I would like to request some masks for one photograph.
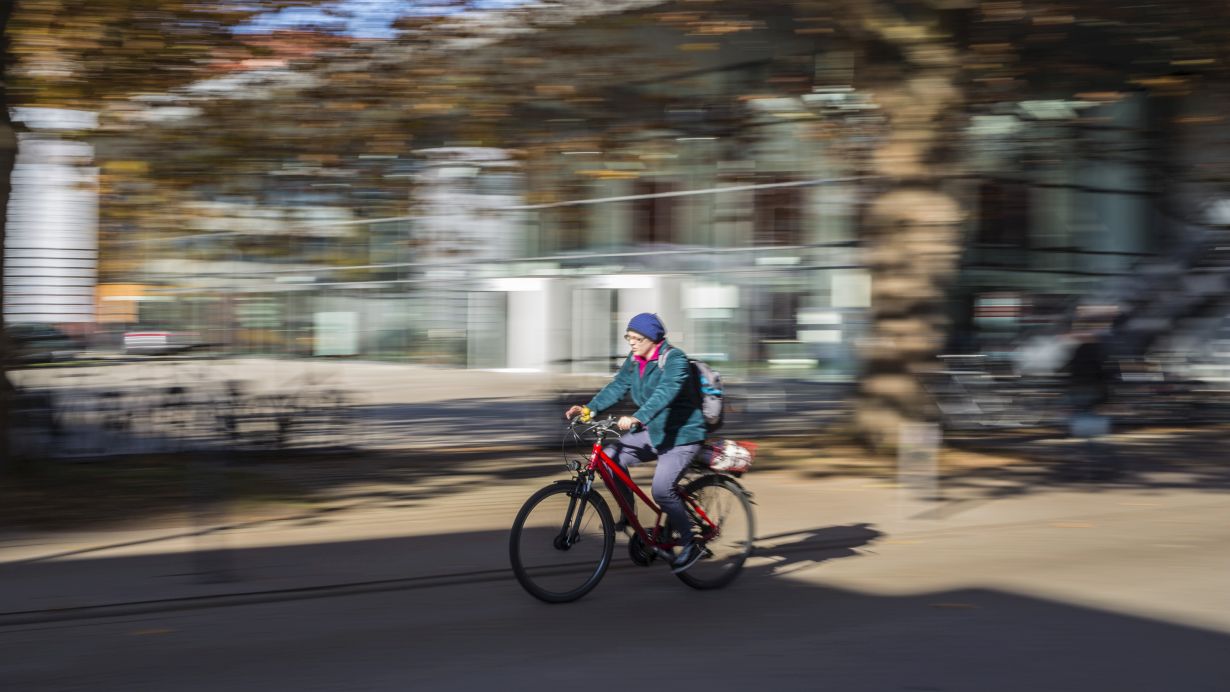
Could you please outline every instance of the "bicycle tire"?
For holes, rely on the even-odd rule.
[[[719,474],[706,474],[685,485],[682,492],[698,501],[707,515],[718,524],[719,534],[705,541],[704,547],[711,554],[697,562],[692,568],[675,575],[690,587],[700,590],[718,589],[727,586],[739,575],[754,546],[755,528],[750,497],[740,484],[730,477]],[[685,501],[690,513],[692,507]]]
[[[510,559],[515,577],[524,589],[536,598],[549,603],[564,603],[577,600],[596,587],[611,564],[615,542],[614,522],[605,500],[593,492],[578,497],[575,483],[558,483],[540,489],[525,502],[514,521],[510,534]],[[566,541],[563,530],[565,522],[571,516],[571,525],[580,529],[576,541]],[[573,553],[573,549],[583,545],[592,546],[583,552]],[[596,517],[599,526],[594,527],[591,522]],[[600,547],[595,541],[601,536]]]

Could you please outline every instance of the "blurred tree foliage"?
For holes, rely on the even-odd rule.
[[[111,105],[141,95],[156,96],[215,72],[223,63],[253,57],[252,47],[237,39],[231,29],[259,12],[316,4],[310,0],[266,0],[259,5],[233,0],[6,0],[0,4],[0,165],[0,247],[4,238],[5,217],[20,126],[10,121],[11,108],[21,106],[104,111]],[[12,352],[6,336],[0,338],[0,460],[8,457],[7,433],[12,389],[6,375]],[[85,133],[64,133],[64,136],[81,136]],[[3,283],[3,269],[0,263],[0,287]]]
[[[1131,93],[1174,96],[1225,86],[1227,74],[1227,4],[1219,0],[1125,3],[1108,0],[628,0],[547,3],[500,13],[469,13],[477,3],[456,0],[452,14],[409,14],[397,22],[392,40],[361,39],[310,28],[243,37],[231,30],[257,11],[255,2],[20,0],[10,31],[9,100],[16,103],[99,110],[103,132],[94,135],[104,167],[104,243],[143,227],[156,238],[181,236],[197,202],[227,199],[269,204],[285,198],[348,207],[369,218],[407,213],[409,179],[400,157],[413,149],[456,143],[516,150],[531,175],[549,174],[559,151],[601,150],[617,161],[628,141],[679,126],[671,112],[704,111],[703,133],[741,144],[755,139],[751,99],[810,94],[826,55],[849,55],[852,87],[875,103],[874,118],[813,112],[809,131],[853,172],[876,176],[859,229],[874,278],[873,324],[855,419],[872,447],[890,452],[902,422],[926,420],[933,414],[914,374],[932,364],[947,331],[947,297],[961,247],[965,202],[950,183],[968,174],[962,146],[969,117],[1023,100],[1079,97],[1108,103]],[[654,78],[697,70],[710,57],[762,36],[792,36],[810,47],[803,53],[770,46],[770,65],[755,82],[731,82],[689,93],[651,84]],[[529,202],[560,201],[577,188],[563,185],[528,190]],[[1202,175],[1230,180],[1230,167],[1212,165]],[[622,172],[609,165],[586,175],[616,177]],[[262,11],[308,2],[263,2]],[[104,269],[121,274],[134,266],[120,261]],[[276,254],[282,245],[270,244],[251,252]]]
[[[902,422],[929,420],[935,414],[916,374],[932,366],[947,334],[946,303],[962,243],[963,202],[948,181],[966,175],[965,127],[972,114],[993,113],[1006,104],[1043,99],[1090,99],[1107,103],[1134,93],[1163,98],[1204,89],[1225,90],[1228,11],[1226,3],[1202,0],[1161,3],[1126,3],[1096,0],[1064,2],[960,0],[886,1],[843,3],[851,11],[843,17],[833,3],[806,3],[818,11],[825,6],[849,35],[859,37],[864,64],[859,87],[872,90],[883,109],[886,128],[872,155],[872,171],[882,177],[881,194],[869,203],[862,233],[873,278],[873,333],[864,354],[866,368],[855,410],[856,428],[875,450],[896,450]],[[1148,159],[1152,165],[1170,169],[1153,177],[1164,181],[1176,172],[1164,154]],[[1143,130],[1136,134],[1145,149],[1160,133]]]

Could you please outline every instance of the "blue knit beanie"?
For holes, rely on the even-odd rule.
[[[641,313],[632,318],[628,324],[627,330],[638,333],[656,343],[662,340],[666,333],[666,329],[659,317],[655,314],[649,313]]]

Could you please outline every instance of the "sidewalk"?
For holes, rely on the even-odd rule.
[[[537,488],[566,475],[548,454],[531,454],[537,461],[492,456],[492,443],[510,443],[500,435],[526,435],[517,424],[547,415],[525,410],[524,399],[538,378],[526,374],[441,371],[411,366],[355,363],[338,371],[343,383],[368,393],[364,403],[387,418],[389,439],[423,456],[427,474],[401,467],[388,474],[355,475],[364,467],[342,465],[315,469],[348,477],[343,492],[324,490],[313,504],[269,518],[242,520],[240,514],[218,505],[156,530],[0,533],[0,625],[103,615],[339,594],[357,590],[404,589],[474,581],[510,579],[506,534],[521,503]],[[815,552],[861,548],[937,532],[992,532],[1004,526],[1053,522],[1072,523],[1097,512],[1122,512],[1169,501],[1158,490],[1191,493],[1230,490],[1230,471],[1211,454],[1230,434],[1212,429],[1205,432],[1146,431],[1122,437],[1125,453],[1174,461],[1174,467],[1128,483],[1097,486],[1049,483],[1047,463],[1037,463],[1048,453],[1061,460],[1068,452],[1050,440],[1028,441],[1009,435],[983,452],[945,451],[966,458],[948,469],[941,502],[925,502],[882,478],[844,475],[841,463],[859,459],[811,444],[794,449],[790,438],[779,438],[783,446],[744,479],[756,498],[757,560],[773,560],[780,550]],[[757,432],[753,439],[772,437],[772,418],[797,425],[798,416],[784,416],[768,401],[763,410],[721,431],[737,438],[741,422]],[[277,380],[306,364],[251,362],[212,365],[251,376],[276,366],[288,370],[266,375]],[[444,463],[429,452],[463,445],[472,452],[464,461]],[[613,569],[630,569],[622,538],[617,546]],[[286,472],[303,475],[304,468],[287,465]],[[123,377],[115,368],[99,377]]]
[[[200,532],[187,520],[180,529],[59,533],[31,533],[0,536],[0,626],[24,623],[334,595],[360,591],[417,588],[467,582],[510,579],[506,534],[521,503],[537,488],[565,475],[561,472],[513,481],[492,482],[481,473],[435,478],[433,487],[369,487],[367,492],[278,519],[267,519]],[[781,547],[793,552],[859,548],[939,532],[984,532],[1021,524],[1070,521],[1101,512],[1125,512],[1125,497],[1142,491],[1095,492],[1083,487],[998,497],[981,490],[951,489],[943,502],[922,501],[891,483],[865,478],[816,479],[796,469],[749,473],[744,484],[754,493],[757,528],[757,560],[772,560]],[[622,538],[617,545],[613,569],[631,569]],[[1152,495],[1148,503],[1166,502]]]

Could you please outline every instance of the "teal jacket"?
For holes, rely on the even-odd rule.
[[[666,352],[665,357],[648,361],[642,374],[634,357],[628,357],[610,383],[597,393],[586,406],[596,413],[606,410],[620,401],[630,392],[634,403],[640,408],[632,415],[646,426],[652,443],[659,453],[676,446],[702,442],[706,435],[704,419],[698,399],[687,388],[691,370],[686,354],[663,341],[660,348]]]

